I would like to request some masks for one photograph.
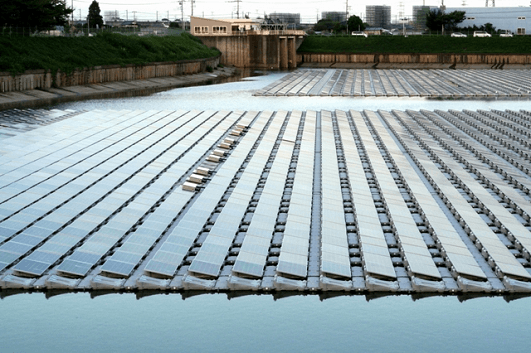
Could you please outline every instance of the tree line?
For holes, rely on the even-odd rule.
[[[7,27],[34,28],[39,31],[53,29],[57,26],[64,26],[68,24],[69,17],[73,14],[73,9],[68,7],[64,0],[0,0],[0,27]],[[100,13],[99,3],[93,0],[89,7],[89,11],[87,20],[91,28],[103,26],[103,19]]]
[[[326,31],[324,30],[332,31],[335,33],[343,32],[347,30],[347,25],[349,31],[363,31],[367,26],[367,24],[363,22],[361,18],[355,15],[349,17],[347,21],[334,21],[330,19],[320,19],[314,27],[314,31]]]

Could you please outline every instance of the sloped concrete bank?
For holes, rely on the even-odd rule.
[[[55,85],[50,73],[43,70],[33,72],[26,72],[22,75],[12,76],[8,73],[0,73],[0,110],[19,108],[29,108],[77,100],[111,98],[145,95],[164,90],[207,83],[237,74],[238,70],[231,67],[217,68],[219,57],[185,62],[159,63],[137,67],[133,66],[119,67],[99,67],[92,69],[78,70],[70,75],[58,73],[55,78]],[[214,72],[205,72],[208,66],[214,68]]]
[[[414,53],[392,54],[381,54],[377,53],[365,54],[339,53],[297,53],[297,62],[299,67],[342,68],[374,68],[391,69],[395,68],[436,69],[517,69],[531,68],[531,54],[424,54]]]
[[[186,60],[174,62],[161,62],[144,65],[128,65],[124,66],[116,65],[97,66],[92,68],[87,68],[76,70],[68,74],[60,71],[53,73],[48,70],[31,70],[27,71],[23,74],[13,76],[7,72],[0,72],[0,93],[38,89],[60,88],[65,87],[123,81],[142,80],[153,78],[187,75],[205,72],[208,66],[215,68],[219,63],[220,56],[217,57],[193,60]]]

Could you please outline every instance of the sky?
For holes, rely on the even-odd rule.
[[[282,12],[301,13],[301,23],[314,23],[321,18],[322,11],[346,11],[347,0],[239,0],[240,15],[249,13],[251,18],[262,17],[264,13]],[[154,0],[150,1],[142,0],[99,0],[102,17],[108,11],[118,11],[121,19],[155,20],[168,17],[172,20],[176,18],[181,18],[181,7],[178,0]],[[349,14],[353,14],[365,18],[365,5],[391,5],[392,21],[396,20],[400,15],[407,16],[412,16],[412,6],[419,5],[440,6],[442,1],[446,7],[463,7],[463,1],[467,7],[485,7],[485,0],[368,0],[361,1],[357,0],[348,0]],[[238,0],[195,0],[193,14],[195,16],[213,18],[236,18]],[[73,6],[75,10],[74,15],[75,19],[86,17],[91,0],[65,0],[68,6]],[[530,6],[531,0],[498,0],[497,6],[521,6]],[[184,19],[190,18],[191,10],[191,0],[184,0]],[[489,0],[490,7],[493,0]]]

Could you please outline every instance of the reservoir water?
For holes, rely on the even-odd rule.
[[[180,295],[154,295],[137,300],[133,294],[111,294],[92,298],[86,293],[70,293],[46,299],[43,294],[20,294],[0,300],[2,316],[0,323],[0,347],[2,352],[54,352],[65,351],[88,352],[114,352],[118,351],[141,352],[154,351],[195,352],[369,352],[526,352],[531,342],[529,332],[530,298],[507,302],[500,298],[478,298],[461,302],[455,297],[432,297],[414,301],[408,296],[391,296],[368,301],[362,296],[344,296],[322,300],[317,296],[296,296],[279,299],[266,295],[259,296],[253,295],[229,299],[223,294],[193,296],[183,301]]]
[[[436,352],[457,351],[475,352],[528,351],[531,341],[529,324],[531,301],[529,297],[442,296],[424,297],[400,296],[330,296],[285,294],[281,295],[241,295],[185,293],[164,295],[155,293],[141,297],[130,294],[111,293],[92,297],[90,293],[48,293],[12,293],[4,290],[0,295],[0,352],[113,351],[180,351],[219,352],[238,351],[283,352],[302,351],[311,352],[334,351]],[[289,97],[255,97],[252,93],[281,78],[285,72],[245,78],[240,82],[177,89],[143,97],[85,101],[58,105],[52,108],[79,110],[178,110],[320,110],[377,110],[494,109],[531,110],[531,102],[527,100],[433,100],[418,98]]]

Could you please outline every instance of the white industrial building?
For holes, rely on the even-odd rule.
[[[466,19],[458,26],[462,27],[475,26],[473,25],[480,26],[490,22],[497,30],[508,30],[513,33],[523,35],[531,33],[531,7],[450,7],[446,8],[446,12],[461,11],[466,11]]]

